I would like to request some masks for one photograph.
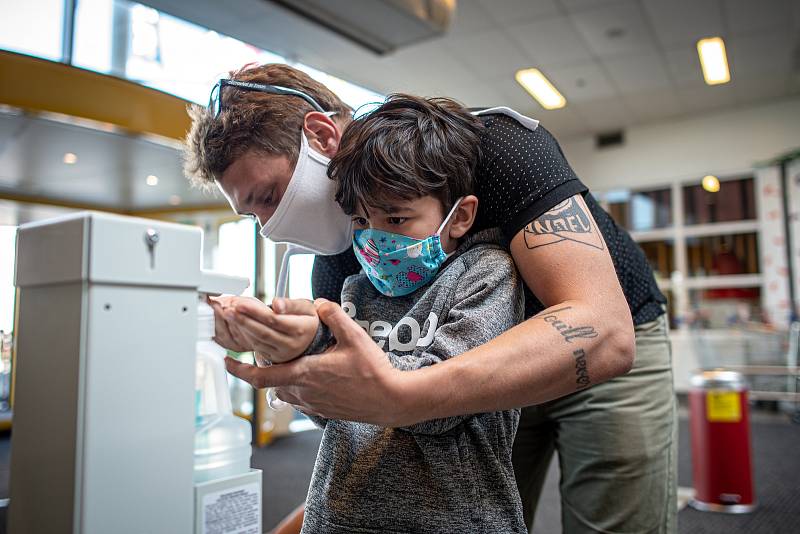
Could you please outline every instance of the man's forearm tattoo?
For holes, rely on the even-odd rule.
[[[590,382],[586,361],[586,355],[583,349],[579,349],[572,352],[575,358],[576,366],[576,371],[575,369],[577,389],[588,387]]]
[[[570,343],[575,339],[595,338],[599,335],[592,326],[574,326],[559,318],[558,313],[572,309],[568,306],[559,309],[546,311],[539,314],[536,317],[549,324],[561,334],[565,342]],[[582,389],[589,386],[591,382],[589,375],[587,363],[587,356],[584,349],[577,349],[572,351],[572,355],[575,359],[575,369],[577,389]]]
[[[537,317],[541,317],[544,321],[548,323],[562,335],[565,341],[571,343],[573,339],[580,338],[594,338],[599,335],[592,326],[575,326],[568,324],[562,320],[555,314],[571,309],[571,307],[565,307],[559,309],[546,312],[538,315]]]
[[[600,250],[604,249],[602,237],[594,225],[586,207],[581,204],[576,197],[571,197],[557,205],[549,211],[533,221],[524,228],[524,237],[527,248],[532,249],[565,241],[571,241],[584,244]]]

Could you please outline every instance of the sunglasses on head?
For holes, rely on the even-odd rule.
[[[289,88],[279,86],[253,83],[227,79],[220,79],[212,89],[208,106],[216,119],[222,111],[222,92],[225,87],[232,87],[240,90],[261,92],[265,93],[300,97],[311,105],[317,112],[335,114],[335,112],[327,112],[309,95],[301,91]]]

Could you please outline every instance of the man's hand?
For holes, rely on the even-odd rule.
[[[333,347],[323,354],[308,356],[285,363],[263,368],[239,362],[230,358],[226,359],[226,365],[229,372],[257,388],[276,387],[278,398],[295,406],[307,413],[333,419],[363,421],[384,426],[397,426],[414,422],[413,417],[405,408],[405,398],[402,393],[403,373],[393,368],[387,357],[363,329],[359,326],[336,304],[319,298],[314,304],[320,318],[330,329],[337,342]]]
[[[306,300],[273,299],[272,309],[256,299],[240,298],[229,302],[227,307],[222,310],[222,314],[231,332],[235,332],[234,337],[242,340],[242,344],[255,352],[258,364],[266,364],[266,360],[272,363],[286,362],[302,354],[312,342],[318,330],[319,322],[316,310],[311,302]]]

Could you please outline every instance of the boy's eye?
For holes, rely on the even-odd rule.
[[[366,226],[368,225],[368,221],[363,217],[354,217],[353,216],[352,221],[356,226]]]
[[[409,218],[403,217],[389,217],[388,219],[387,217],[387,222],[392,225],[400,225],[404,224],[407,220]]]

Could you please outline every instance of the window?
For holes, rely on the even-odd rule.
[[[14,280],[15,258],[16,230],[16,226],[0,226],[0,268],[0,331],[7,333],[11,332],[13,328],[15,293]]]
[[[674,240],[660,240],[658,241],[639,242],[640,247],[642,248],[656,276],[663,279],[670,279],[671,273],[675,270],[674,255]]]
[[[19,53],[36,56],[59,62],[62,58],[62,43],[64,12],[64,0],[27,0],[23,2],[16,0],[0,0],[0,48]]]
[[[79,0],[76,15],[73,63],[78,66],[126,78],[141,84],[161,90],[200,104],[207,104],[212,85],[231,70],[249,63],[286,62],[282,57],[142,5],[122,0]]]
[[[693,327],[706,329],[715,328],[728,328],[752,322],[758,322],[762,321],[760,304],[761,292],[760,287],[716,287],[718,288],[692,290],[689,294],[691,306],[689,322]]]
[[[284,57],[137,3],[124,0],[77,0],[74,36],[73,65],[125,78],[203,105],[207,103],[210,90],[219,78],[228,76],[230,71],[250,63],[288,63],[306,72],[326,85],[349,105],[356,108],[365,103],[384,100],[382,95],[335,77],[303,64],[290,62]]]
[[[722,181],[718,192],[708,192],[699,184],[683,186],[684,211],[685,223],[689,225],[749,220],[753,220],[757,218],[755,206],[754,183],[753,178]]]
[[[289,261],[289,283],[288,294],[290,298],[297,298],[312,299],[311,276],[314,258],[316,256],[309,254],[292,255]]]
[[[213,252],[212,269],[218,272],[231,275],[245,277],[250,281],[249,287],[244,291],[243,295],[254,296],[255,268],[255,241],[256,237],[254,220],[242,219],[220,224],[218,231],[218,239]]]
[[[648,191],[636,191],[622,190],[605,193],[604,198],[608,206],[608,210],[617,223],[628,230],[637,231],[643,231],[667,227],[672,224],[671,205],[672,192],[670,188]]]
[[[668,298],[671,324],[707,328],[723,328],[752,321],[762,321],[762,279],[759,250],[761,230],[756,211],[756,188],[752,177],[738,178],[721,181],[719,192],[707,192],[698,181],[687,184],[674,182],[671,186],[644,190],[617,190],[598,195],[598,199],[619,225],[629,230],[642,249],[652,268],[660,287]]]
[[[748,274],[759,274],[758,247],[758,236],[755,232],[746,234],[715,235],[700,237],[690,237],[686,239],[688,263],[688,271],[690,276],[710,276]]]

